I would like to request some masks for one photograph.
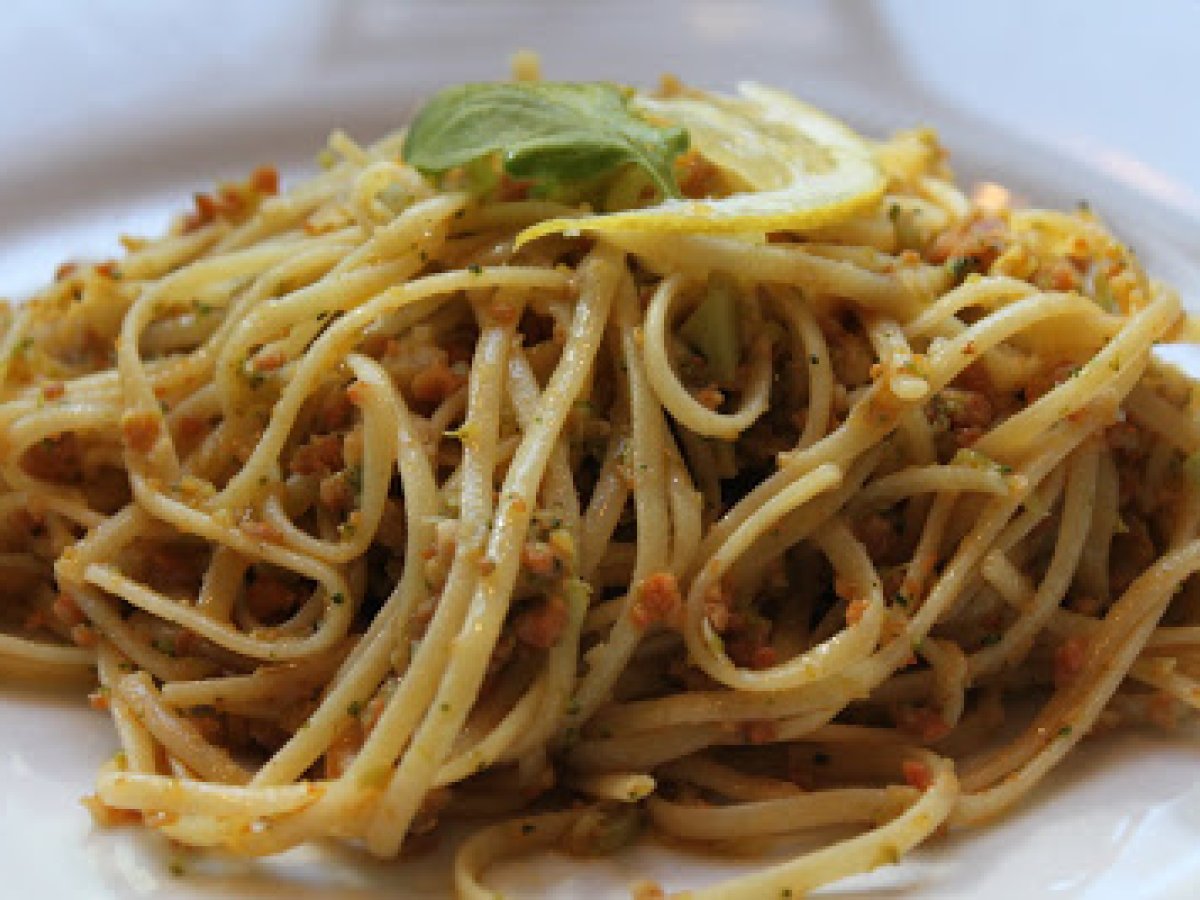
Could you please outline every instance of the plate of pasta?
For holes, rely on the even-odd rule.
[[[52,243],[59,265],[15,286],[0,321],[0,720],[7,735],[1,855],[21,888],[64,896],[602,896],[728,898],[835,896],[1186,896],[1200,876],[1194,711],[1200,704],[1200,269],[1193,221],[1092,175],[1090,201],[1063,202],[1052,153],[1014,141],[1009,159],[949,113],[943,133],[888,115],[852,90],[801,91],[744,78],[699,88],[686,71],[635,84],[620,70],[564,81],[519,51],[506,78],[482,78],[446,65],[413,81],[388,128],[362,137],[322,119],[328,140],[254,160],[270,133],[231,151],[216,182],[190,194],[175,175],[135,189],[117,242]],[[21,245],[43,254],[53,223]],[[184,152],[187,185],[209,176]]]

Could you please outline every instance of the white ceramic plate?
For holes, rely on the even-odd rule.
[[[332,126],[369,140],[401,121],[422,94],[440,83],[497,76],[517,46],[541,50],[549,76],[651,82],[664,70],[719,88],[747,76],[791,88],[873,133],[920,121],[937,125],[965,177],[995,179],[1048,206],[1088,199],[1142,253],[1152,271],[1177,283],[1194,306],[1200,293],[1200,124],[1172,96],[1172,87],[1200,83],[1200,64],[1190,44],[1200,22],[1200,7],[1179,2],[1146,10],[1116,3],[1029,4],[702,2],[594,4],[516,3],[261,2],[139,3],[95,0],[89,4],[9,3],[0,10],[0,78],[7,87],[0,120],[0,292],[19,297],[45,281],[62,258],[115,253],[117,232],[156,233],[195,190],[269,160],[293,175],[306,169]],[[381,864],[339,849],[305,849],[271,861],[241,862],[180,852],[139,831],[96,832],[78,800],[115,744],[106,716],[88,711],[82,697],[5,686],[0,695],[0,896],[69,898],[178,897],[445,897],[446,852],[406,864]],[[1193,897],[1200,888],[1200,755],[1195,741],[1131,733],[1090,741],[1015,813],[992,827],[937,842],[893,868],[827,890],[841,897]],[[567,897],[625,896],[628,883],[645,874],[673,890],[709,882],[739,865],[647,846],[617,858],[585,864],[550,858],[497,872],[497,884],[510,894]]]

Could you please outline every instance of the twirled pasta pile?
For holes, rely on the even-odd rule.
[[[3,672],[42,680],[99,677],[92,703],[110,711],[124,750],[102,768],[92,810],[102,821],[138,820],[185,844],[258,855],[333,836],[385,857],[450,818],[491,820],[460,848],[454,878],[461,897],[488,897],[480,875],[494,859],[544,845],[601,853],[631,840],[644,821],[670,836],[718,845],[852,823],[862,833],[694,896],[781,897],[894,860],[940,828],[977,824],[1013,806],[1090,731],[1128,720],[1167,723],[1200,695],[1200,391],[1151,352],[1192,329],[1173,290],[1153,280],[1089,210],[980,209],[955,188],[933,135],[913,130],[872,147],[886,193],[863,212],[810,230],[721,236],[649,230],[550,235],[515,247],[522,228],[579,211],[507,180],[485,197],[431,181],[401,161],[402,132],[365,149],[335,134],[323,173],[280,196],[270,169],[204,198],[160,240],[128,240],[120,261],[64,267],[51,287],[7,313],[0,342],[0,577]],[[676,163],[685,196],[728,193],[720,170],[694,151]],[[1041,698],[1031,719],[1010,711],[1024,698]]]

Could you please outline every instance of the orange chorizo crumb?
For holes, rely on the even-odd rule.
[[[349,402],[357,407],[361,407],[365,402],[367,398],[367,386],[361,382],[357,381],[347,387],[346,392],[346,397]]]
[[[299,593],[294,587],[279,579],[270,577],[259,577],[249,584],[245,593],[245,601],[251,613],[261,621],[275,620],[289,613],[295,606],[299,599]]]
[[[333,431],[346,428],[352,420],[354,408],[344,391],[332,391],[327,394],[318,411],[315,418],[316,427],[323,431]]]
[[[868,606],[868,602],[863,599],[856,599],[848,604],[845,616],[847,624],[852,626],[858,624],[861,620]]]
[[[71,483],[77,482],[83,477],[82,454],[78,439],[74,433],[66,432],[61,434],[45,438],[30,446],[24,453],[21,460],[23,468],[32,477],[44,480]]]
[[[778,732],[777,723],[772,720],[762,720],[758,721],[750,721],[743,723],[741,728],[743,739],[749,744],[763,744],[771,742],[776,739]]]
[[[157,414],[149,411],[131,411],[124,414],[121,421],[122,434],[126,444],[132,451],[144,455],[151,450],[158,438],[160,429],[159,418]]]
[[[320,503],[325,507],[332,510],[348,510],[353,504],[354,494],[343,471],[329,476],[321,480],[318,491]]]
[[[284,351],[277,349],[273,349],[258,354],[254,359],[254,367],[257,372],[272,372],[277,370],[287,363],[288,359],[287,355]]]
[[[1045,274],[1044,279],[1050,288],[1060,291],[1069,291],[1079,289],[1081,282],[1079,272],[1067,260],[1057,260]],[[1042,279],[1035,277],[1040,282]]]
[[[216,743],[223,738],[224,730],[220,719],[212,711],[195,711],[187,715],[188,723],[206,740],[211,743]],[[182,655],[186,655],[176,646],[176,652]]]
[[[156,543],[145,551],[144,566],[149,576],[160,589],[176,589],[190,591],[200,580],[207,566],[207,555],[194,545],[184,545]]]
[[[976,215],[940,233],[932,242],[926,254],[929,261],[941,264],[953,259],[970,259],[975,261],[978,270],[987,271],[998,256],[1007,246],[1010,240],[1007,226],[1003,220],[997,217]]]
[[[187,656],[194,655],[200,646],[200,637],[193,632],[184,629],[180,629],[174,639],[174,649],[177,655],[182,656]]]
[[[51,606],[52,613],[64,624],[71,627],[84,623],[86,618],[70,594],[61,591],[56,597]]]
[[[939,712],[925,707],[902,707],[895,712],[896,723],[899,730],[915,737],[923,743],[930,743],[935,742],[946,736],[951,730],[950,726],[944,719]]]
[[[1073,599],[1070,604],[1071,607],[1074,611],[1087,616],[1095,617],[1099,616],[1103,608],[1103,604],[1099,598],[1094,596],[1080,596]]]
[[[96,825],[100,827],[114,827],[142,823],[142,815],[139,811],[113,807],[103,802],[97,794],[91,794],[81,798],[80,802],[87,809]]]
[[[220,211],[225,214],[234,217],[243,212],[249,205],[246,198],[237,186],[226,184],[219,187],[218,192],[220,199]]]
[[[889,559],[899,547],[898,535],[890,520],[880,513],[873,512],[865,515],[854,525],[854,533],[863,544],[870,558],[877,563]]]
[[[190,233],[216,220],[220,208],[218,202],[211,195],[204,193],[197,193],[193,195],[194,211],[185,217],[183,223],[183,233]]]
[[[902,771],[905,782],[920,791],[926,791],[933,782],[933,773],[926,763],[915,760],[904,760],[902,764]]]
[[[1086,645],[1083,639],[1077,636],[1072,636],[1065,639],[1055,650],[1053,676],[1056,687],[1062,688],[1073,680],[1082,668],[1086,660]]]
[[[694,397],[699,404],[707,409],[715,411],[720,408],[725,399],[723,392],[714,385],[708,385],[696,391]]]
[[[261,196],[275,194],[278,190],[278,172],[272,167],[265,166],[255,169],[244,183],[220,185],[215,196],[207,193],[194,194],[194,211],[184,217],[181,224],[183,233],[190,233],[221,218],[236,220],[255,207]]]
[[[201,416],[187,415],[178,419],[178,425],[179,437],[184,441],[194,442],[207,434],[210,426],[207,420]]]
[[[1061,384],[1069,380],[1077,372],[1078,366],[1075,362],[1066,361],[1054,365],[1043,371],[1035,373],[1028,381],[1025,391],[1026,401],[1031,404]]]
[[[248,536],[260,541],[270,543],[281,543],[284,537],[275,526],[267,522],[250,519],[241,523],[240,529]]]
[[[503,301],[498,301],[491,304],[490,311],[491,318],[496,324],[503,325],[513,324],[517,321],[518,315],[517,308],[510,303]]]
[[[775,666],[778,662],[778,653],[774,648],[766,644],[762,644],[754,648],[750,656],[750,664],[751,668],[761,671]]]
[[[348,769],[363,745],[364,737],[362,726],[357,719],[353,719],[339,733],[327,750],[324,758],[325,772],[326,777],[332,779],[339,778]]]
[[[65,385],[61,382],[52,382],[43,386],[41,392],[43,399],[50,401],[56,400],[62,398],[65,393]]]
[[[78,646],[88,648],[96,646],[99,641],[98,635],[94,628],[86,624],[78,624],[71,628],[70,634],[73,642]]]
[[[522,643],[541,649],[547,649],[555,644],[565,631],[569,617],[568,610],[564,597],[553,593],[544,599],[540,604],[520,614],[515,622],[515,634]]]
[[[938,409],[946,415],[951,429],[957,433],[976,433],[981,435],[992,423],[995,413],[992,403],[985,394],[979,391],[954,388],[946,388],[939,397]],[[959,444],[965,443],[960,439]]]
[[[279,187],[279,177],[277,169],[273,166],[259,166],[251,173],[250,182],[252,189],[262,194],[274,195],[278,193]]]
[[[316,435],[294,452],[288,468],[295,474],[304,475],[326,475],[343,467],[343,450],[342,439],[336,434]]]
[[[673,573],[663,571],[652,574],[642,581],[630,612],[631,619],[638,628],[643,630],[656,623],[677,624],[683,604],[683,600],[677,580]]]
[[[849,578],[840,575],[835,577],[834,582],[834,590],[836,595],[840,598],[849,602],[853,602],[862,598],[862,592],[860,587],[857,582]]]
[[[711,195],[718,185],[719,169],[695,149],[691,149],[682,155],[675,164],[678,184],[682,195],[691,198],[703,198]]]
[[[421,402],[437,404],[445,400],[466,383],[466,377],[451,369],[443,359],[438,359],[435,363],[415,374],[411,383],[413,398]]]
[[[524,544],[521,551],[521,562],[524,568],[536,575],[545,576],[552,576],[555,572],[556,557],[549,545],[541,541],[529,541]]]

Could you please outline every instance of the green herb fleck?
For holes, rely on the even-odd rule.
[[[955,281],[960,281],[968,275],[982,270],[981,260],[978,257],[969,255],[954,257],[946,262]]]
[[[737,367],[741,354],[739,327],[738,298],[735,286],[729,278],[713,277],[709,282],[703,300],[681,326],[680,333],[707,362],[709,373],[720,383],[729,383],[735,380]]]

